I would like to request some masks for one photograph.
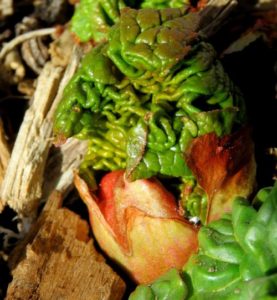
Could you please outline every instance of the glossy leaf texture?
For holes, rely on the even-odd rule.
[[[120,16],[120,10],[126,7],[137,8],[152,8],[156,9],[169,8],[179,8],[189,4],[189,1],[179,0],[165,0],[161,1],[153,0],[142,0],[138,1],[132,0],[81,0],[76,6],[71,22],[70,30],[74,33],[81,42],[93,41],[94,43],[98,43],[104,40],[107,40],[110,28],[117,22]]]

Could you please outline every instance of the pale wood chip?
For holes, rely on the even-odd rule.
[[[1,198],[11,207],[22,216],[35,217],[37,207],[42,194],[43,175],[48,154],[52,142],[51,138],[52,134],[53,120],[54,113],[58,104],[61,99],[64,87],[77,69],[81,55],[80,51],[76,50],[72,55],[70,62],[64,75],[63,76],[64,68],[59,66],[55,66],[50,62],[45,65],[38,79],[37,86],[31,106],[26,112],[15,143],[12,153],[11,159],[1,189]]]
[[[93,245],[93,241],[88,234],[89,231],[88,224],[77,215],[65,208],[60,208],[61,202],[61,196],[57,193],[53,193],[49,199],[43,212],[36,223],[34,224],[22,245],[19,245],[11,257],[10,263],[10,267],[14,268],[12,272],[13,280],[8,288],[6,300],[32,299],[47,300],[57,299],[76,300],[117,300],[121,299],[125,290],[125,284],[121,278],[106,264],[104,259],[95,249]]]

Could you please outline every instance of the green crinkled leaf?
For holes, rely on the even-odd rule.
[[[184,160],[186,149],[191,140],[206,133],[214,132],[219,136],[230,133],[233,127],[243,123],[245,113],[243,100],[224,71],[212,46],[197,37],[198,14],[188,12],[188,5],[178,9],[168,8],[160,10],[150,9],[124,9],[120,18],[109,32],[107,41],[100,44],[84,56],[79,69],[65,88],[63,97],[57,109],[54,124],[54,133],[58,142],[72,136],[90,141],[88,151],[83,166],[93,170],[113,170],[127,167],[130,179],[147,178],[158,174],[174,177],[192,176]],[[124,2],[101,0],[93,2],[85,0],[80,2],[73,19],[72,24],[82,10],[88,12],[91,8],[101,10],[105,17],[115,21],[118,16],[119,8],[124,7]],[[138,131],[138,124],[146,124],[147,129]],[[193,206],[204,212],[201,202]],[[122,134],[122,138],[113,139],[118,133]]]
[[[178,150],[174,149],[170,149],[163,152],[154,152],[151,150],[147,150],[144,155],[141,161],[137,166],[132,172],[129,177],[132,180],[143,178],[149,178],[158,174],[160,174],[175,177],[191,176],[191,172],[186,164],[182,153]]]
[[[276,231],[277,213],[277,182],[274,187],[261,190],[258,194],[263,194],[263,203],[257,212],[245,199],[238,198],[234,201],[232,213],[226,214],[220,219],[202,227],[199,232],[199,250],[197,254],[192,255],[188,262],[183,269],[183,277],[178,276],[186,285],[186,294],[182,296],[181,300],[220,300],[224,299],[229,300],[243,300],[254,299],[256,300],[277,299],[277,249],[276,245],[277,235]],[[159,281],[159,278],[153,284],[143,287],[157,297],[152,299],[176,299],[174,298],[165,298],[168,294],[168,289],[163,292],[160,288],[158,295],[153,288]],[[131,300],[147,300],[153,298],[147,298],[139,286],[132,294]],[[174,288],[175,279],[171,278],[171,285],[166,285],[173,290]]]
[[[189,5],[189,1],[177,0],[148,0],[144,1],[126,0],[80,0],[80,2],[76,5],[74,14],[71,20],[71,31],[79,38],[81,42],[87,42],[91,40],[97,43],[107,39],[110,29],[118,20],[120,16],[120,10],[126,7],[137,8],[153,8],[157,9],[166,8],[180,8],[185,6],[183,5]]]
[[[191,172],[185,162],[184,153],[192,138],[211,132],[215,132],[220,136],[231,132],[235,117],[237,112],[237,108],[229,108],[222,110],[203,112],[197,114],[193,114],[191,120],[189,117],[178,115],[181,120],[181,126],[177,129],[170,123],[171,119],[163,110],[155,107],[148,121],[149,129],[144,122],[144,130],[140,124],[130,131],[127,143],[127,171],[129,178],[133,180],[141,178],[148,178],[159,174],[176,177],[182,177],[191,176]],[[203,201],[205,202],[205,196],[203,193]],[[146,141],[146,130],[147,132],[147,144]],[[186,200],[190,203],[190,199]]]
[[[112,28],[109,40],[110,45],[108,51],[109,56],[122,73],[131,78],[136,78],[140,77],[147,72],[151,72],[155,71],[159,77],[163,74],[168,74],[169,70],[184,58],[188,53],[190,48],[186,46],[190,43],[193,36],[191,33],[197,30],[198,24],[198,14],[190,14],[186,15],[188,9],[172,9],[168,8],[163,10],[147,9],[136,10],[132,9],[125,9],[122,13],[119,23]]]

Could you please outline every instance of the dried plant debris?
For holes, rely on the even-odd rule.
[[[49,148],[50,144],[49,139],[51,132],[50,120],[44,121],[47,115],[48,110],[52,103],[58,88],[62,75],[63,69],[54,67],[50,64],[47,64],[38,81],[37,87],[32,104],[26,113],[15,143],[10,161],[5,178],[2,185],[1,195],[2,199],[18,212],[24,215],[32,214],[36,201],[41,195],[42,174],[47,154],[44,149]]]
[[[30,31],[37,29],[40,27],[38,19],[33,15],[29,16],[27,16],[23,17],[23,18],[20,22],[15,25],[15,35],[17,36],[27,32]]]
[[[46,46],[42,40],[42,38],[34,38],[36,39],[31,39],[23,43],[21,49],[22,56],[27,65],[36,73],[39,74],[41,73],[43,67],[47,61],[49,57],[48,51],[48,47]]]
[[[15,84],[19,83],[25,76],[26,75],[26,71],[23,63],[22,58],[18,50],[17,49],[13,49],[5,55],[4,60],[4,67],[6,71],[6,77],[10,83]]]
[[[74,51],[69,65],[64,75],[64,68],[59,66],[54,66],[51,62],[47,63],[38,79],[37,86],[32,104],[26,113],[15,143],[10,161],[5,178],[2,185],[1,194],[2,199],[11,207],[20,214],[26,217],[34,218],[42,194],[43,174],[49,149],[52,143],[51,139],[52,131],[52,123],[53,115],[57,105],[60,100],[64,86],[72,76],[78,65],[81,55],[79,51]]]
[[[55,28],[43,28],[45,29],[40,29],[29,32],[24,33],[21,35],[16,37],[8,43],[5,44],[2,48],[0,52],[0,59],[2,59],[12,50],[17,46],[25,41],[30,40],[30,39],[42,36],[54,34],[55,32]]]
[[[35,9],[35,16],[37,16],[40,20],[44,20],[43,21],[50,25],[53,24],[61,24],[65,23],[68,19],[68,17],[72,14],[73,10],[72,6],[69,5],[69,1],[67,0],[36,0],[34,1]]]
[[[13,7],[13,0],[0,0],[0,20],[2,20],[6,18],[7,17],[12,15],[14,10]]]

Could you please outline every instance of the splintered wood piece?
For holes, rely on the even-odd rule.
[[[50,147],[52,143],[51,139],[54,113],[58,104],[61,99],[64,87],[74,73],[78,66],[81,56],[81,52],[76,49],[73,53],[65,73],[63,67],[59,66],[54,66],[52,62],[47,63],[44,67],[38,79],[37,86],[31,106],[26,112],[15,143],[5,177],[2,185],[0,197],[5,202],[19,214],[31,218],[35,216],[37,207],[42,194],[42,190],[43,178],[46,161]]]
[[[93,245],[93,241],[88,234],[89,230],[87,222],[71,211],[65,208],[59,208],[61,201],[60,193],[55,192],[50,197],[43,212],[31,229],[23,245],[19,245],[12,257],[11,265],[13,280],[8,287],[6,300],[32,299],[47,300],[57,299],[76,300],[121,300],[125,290],[125,284],[121,278],[106,264],[104,259],[95,249]]]
[[[46,117],[49,109],[57,92],[58,87],[64,70],[60,67],[53,67],[51,63],[47,63],[38,80],[38,85],[34,95],[33,103],[25,114],[24,119],[19,131],[12,153],[11,159],[7,169],[6,175],[2,184],[1,197],[11,207],[16,211],[26,215],[31,214],[36,210],[37,202],[41,195],[42,177],[45,163],[50,145],[49,137],[51,136],[51,126]]]

